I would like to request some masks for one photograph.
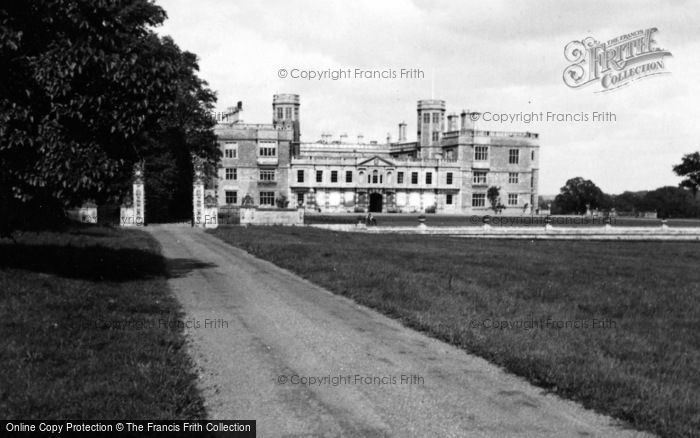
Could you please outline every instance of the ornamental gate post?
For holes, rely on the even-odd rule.
[[[145,198],[144,175],[145,163],[141,161],[134,165],[133,171],[132,190],[131,196],[127,198],[120,208],[120,226],[128,227],[133,226],[145,226]]]

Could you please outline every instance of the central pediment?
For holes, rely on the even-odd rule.
[[[375,156],[358,163],[358,166],[364,166],[369,167],[367,166],[384,167],[395,167],[394,163],[384,158],[377,156]]]

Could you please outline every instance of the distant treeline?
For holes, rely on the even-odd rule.
[[[552,214],[584,214],[588,211],[610,212],[614,209],[616,213],[625,213],[634,215],[646,212],[656,212],[659,218],[700,218],[700,197],[690,189],[684,187],[664,186],[651,191],[626,191],[620,194],[606,194],[591,181],[578,177],[569,180],[552,202],[548,202],[541,198],[539,203],[540,209],[545,209],[549,206]]]

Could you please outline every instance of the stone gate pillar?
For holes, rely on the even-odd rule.
[[[205,195],[205,189],[206,177],[204,163],[203,159],[193,154],[192,158],[194,174],[193,179],[193,226],[207,228],[216,228],[218,225],[218,206],[215,197]]]
[[[204,227],[204,166],[202,160],[195,155],[192,156],[194,176],[193,177],[193,225],[196,227]]]
[[[137,226],[141,226],[145,225],[145,203],[144,170],[144,163],[140,161],[135,168],[134,175],[133,192],[134,206],[134,210]]]
[[[144,170],[145,164],[142,160],[134,165],[132,191],[130,198],[121,206],[120,213],[120,226],[145,226],[145,201]]]

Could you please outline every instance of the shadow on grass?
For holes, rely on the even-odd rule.
[[[217,265],[192,259],[167,259],[157,253],[143,249],[125,248],[111,248],[99,245],[81,246],[44,244],[32,245],[16,243],[0,244],[0,268],[14,268],[64,277],[97,281],[103,280],[119,282],[160,277],[172,278],[184,276],[193,270],[211,268]]]

